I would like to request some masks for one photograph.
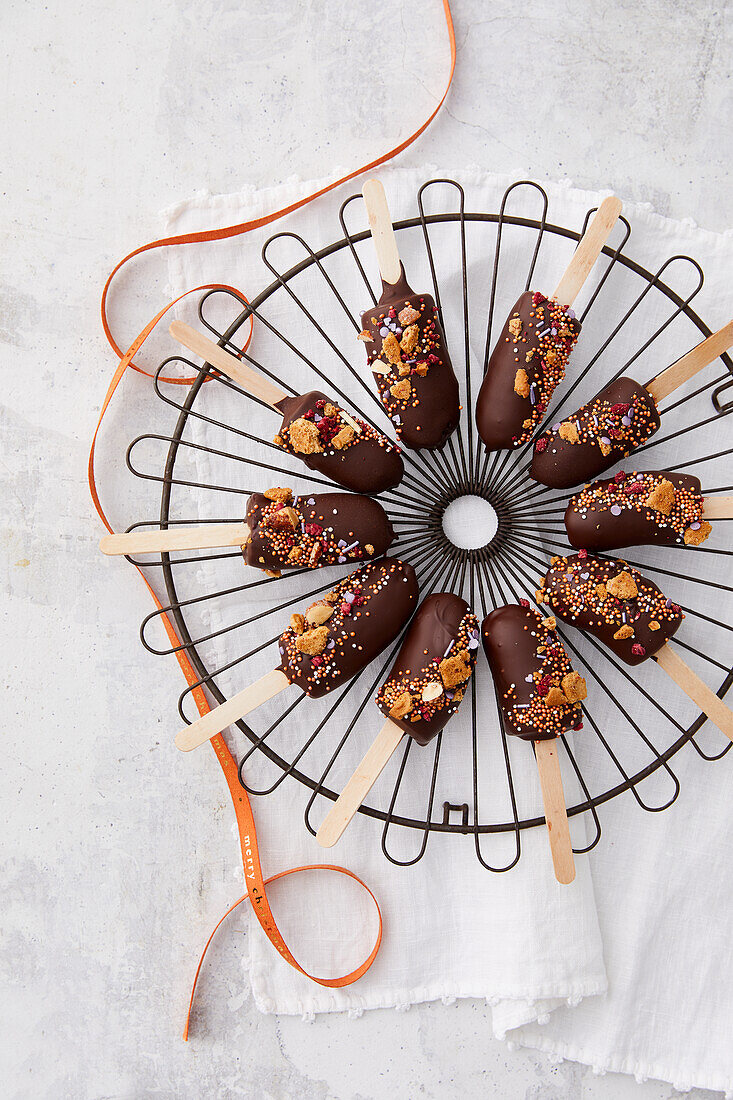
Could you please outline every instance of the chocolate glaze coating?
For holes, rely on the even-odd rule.
[[[602,389],[591,401],[541,435],[535,441],[530,475],[541,483],[554,488],[567,488],[595,478],[649,439],[660,426],[660,418],[653,398],[646,388],[629,377],[621,377]],[[559,436],[564,425],[579,426],[580,442],[572,442]],[[629,424],[624,423],[624,413],[610,411],[628,404],[633,408]]]
[[[412,367],[412,373],[406,375],[412,390],[411,400],[406,404],[396,401],[389,388],[402,380],[395,363],[388,376],[372,372],[377,384],[380,398],[394,424],[398,436],[405,445],[413,449],[434,449],[443,445],[458,425],[460,416],[458,383],[453,370],[433,298],[427,294],[415,294],[408,285],[402,268],[401,278],[395,285],[382,281],[382,292],[378,305],[364,312],[361,319],[362,329],[371,333],[374,341],[365,343],[369,365],[381,357],[383,341],[380,331],[383,327],[382,320],[392,307],[397,315],[408,305],[421,314],[414,323],[418,328],[418,347],[412,352],[403,354],[403,360],[427,363],[427,372],[423,377]],[[399,326],[397,340],[401,338],[404,328]],[[435,358],[435,362],[428,362],[428,355]],[[380,360],[389,366],[385,355]]]
[[[626,664],[637,665],[655,654],[676,631],[684,618],[679,607],[668,600],[655,584],[623,561],[573,555],[567,558],[556,558],[545,578],[546,596],[554,614],[565,622],[589,633],[598,639]],[[618,598],[607,592],[608,583],[622,574],[631,575],[639,594],[626,599]],[[629,635],[620,639],[613,636],[621,630]]]
[[[325,624],[331,646],[314,656],[298,651],[295,644],[298,636],[291,627],[282,634],[279,641],[281,660],[279,667],[290,680],[313,698],[321,697],[354,676],[377,656],[397,636],[417,605],[419,587],[413,566],[394,558],[384,558],[379,561],[366,564],[338,583],[328,597],[335,610]],[[364,602],[346,600],[357,593]]]
[[[685,545],[685,531],[691,523],[699,523],[703,506],[703,498],[699,479],[693,476],[663,471],[634,472],[594,482],[589,488],[571,498],[565,513],[565,524],[569,541],[574,548],[601,551],[637,545]],[[645,504],[654,489],[666,481],[675,487],[675,503],[668,515]]]
[[[277,503],[262,494],[254,493],[248,499],[245,521],[251,530],[250,538],[242,549],[247,564],[261,569],[274,570],[298,568],[306,566],[317,567],[383,556],[395,538],[392,526],[382,506],[376,501],[363,495],[341,493],[309,494],[292,498],[286,506],[299,516],[300,523],[296,529],[286,525],[284,532],[271,526],[278,521]],[[294,548],[299,552],[295,560],[290,558]]]
[[[545,702],[550,687],[541,695],[542,679],[547,676],[560,685],[563,676],[573,673],[571,663],[557,634],[544,626],[545,620],[529,607],[512,604],[497,608],[484,619],[482,626],[482,641],[500,702],[506,732],[526,740],[546,740],[579,726],[583,714],[579,702],[550,707]]]
[[[318,471],[350,491],[360,493],[378,493],[398,485],[404,475],[404,466],[398,450],[387,438],[376,431],[373,427],[357,420],[364,430],[356,443],[340,451],[331,447],[322,452],[310,454],[294,453],[308,468]],[[310,391],[305,394],[284,399],[276,406],[284,414],[279,434],[286,431],[293,422],[315,407],[317,401],[322,400],[330,403],[331,399],[319,391]]]
[[[425,599],[415,615],[387,679],[376,698],[377,706],[385,715],[390,716],[391,700],[412,685],[415,704],[409,714],[403,718],[391,716],[393,721],[421,745],[425,745],[441,731],[457,709],[471,674],[452,688],[443,686],[440,665],[446,657],[465,654],[471,670],[475,664],[479,643],[478,622],[465,600],[451,593],[434,593]],[[440,684],[445,689],[437,699],[423,706],[420,693],[427,683]],[[410,714],[421,714],[417,721],[410,721]]]
[[[539,333],[547,330],[546,312],[554,303],[538,303],[543,313],[542,321],[537,322],[537,308],[533,303],[533,291],[525,291],[519,298],[508,316],[489,360],[476,402],[476,423],[479,434],[489,450],[511,448],[530,438],[542,418],[554,391],[564,375],[565,363],[581,329],[581,323],[575,318],[563,318],[563,323],[572,334],[571,339],[558,342],[569,347],[558,348],[557,369],[547,368],[541,352],[545,351]],[[515,391],[515,378],[519,368],[525,370],[530,384],[534,382],[533,401],[529,395],[524,397]],[[518,312],[522,325],[519,341],[510,333],[509,325]],[[522,427],[527,418],[534,421],[529,430]]]

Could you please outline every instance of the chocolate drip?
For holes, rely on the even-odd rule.
[[[540,422],[556,388],[563,378],[567,361],[581,329],[581,324],[572,313],[536,292],[525,291],[518,299],[504,325],[492,353],[477,397],[476,422],[479,434],[488,449],[494,450],[513,447],[527,441]]]
[[[579,549],[602,551],[637,545],[682,545],[686,542],[702,542],[711,526],[701,523],[703,498],[699,479],[693,476],[663,471],[620,473],[613,478],[597,481],[571,498],[565,513],[565,524],[570,544]]]
[[[567,488],[593,479],[647,441],[659,428],[660,420],[654,399],[645,387],[628,377],[621,377],[602,389],[591,401],[538,437],[535,442],[530,476],[551,488]]]
[[[555,630],[553,620],[543,618],[528,606],[513,604],[494,609],[482,623],[482,640],[500,702],[506,732],[526,740],[546,740],[572,729],[582,728],[582,712],[579,700],[585,697],[585,682],[573,669],[564,647]]]
[[[362,495],[340,493],[293,496],[289,490],[274,490],[283,498],[279,500],[257,493],[251,495],[247,503],[246,520],[252,534],[242,550],[247,564],[264,570],[276,570],[308,567],[312,568],[383,556],[395,538],[392,526],[379,502]]]
[[[415,294],[409,286],[402,267],[401,277],[395,285],[382,281],[382,292],[378,306],[364,312],[361,320],[363,332],[371,334],[372,340],[365,342],[369,367],[375,365],[390,372],[383,374],[373,371],[381,400],[401,441],[412,449],[432,449],[442,446],[457,427],[460,416],[458,383],[453,370],[433,297],[427,294]],[[399,349],[399,343],[410,326],[417,326],[417,341],[412,350]],[[390,335],[395,337],[394,359],[399,354],[400,362],[391,362],[383,348],[383,343]],[[403,325],[397,318],[407,308],[420,315]],[[407,399],[399,396],[408,386],[410,391]]]
[[[360,493],[378,493],[399,485],[404,473],[404,466],[398,450],[387,438],[362,421],[356,421],[363,431],[355,440],[343,449],[337,449],[330,445],[320,452],[304,453],[287,444],[287,434],[293,423],[315,408],[319,400],[331,405],[332,401],[319,391],[311,391],[302,395],[283,399],[276,407],[284,414],[279,434],[286,449],[304,462],[308,468],[323,474],[350,491]]]
[[[296,614],[291,617],[291,627],[282,634],[279,641],[281,660],[279,667],[290,680],[313,698],[321,697],[355,675],[375,658],[398,634],[416,607],[419,589],[414,569],[396,558],[384,558],[377,562],[366,564],[337,584],[327,597],[305,610],[304,616]]]
[[[421,745],[425,745],[440,732],[457,709],[471,675],[479,645],[478,621],[466,602],[458,596],[450,593],[436,593],[427,597],[418,610],[387,679],[376,699],[378,708]]]
[[[667,599],[655,584],[625,562],[608,560],[589,556],[574,555],[555,559],[545,578],[546,591],[544,597],[556,615],[564,621],[596,637],[624,662],[636,666],[657,652],[676,631],[684,618],[678,605]]]

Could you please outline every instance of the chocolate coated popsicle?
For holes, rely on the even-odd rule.
[[[567,488],[593,479],[647,441],[660,427],[660,419],[654,399],[646,387],[627,377],[621,377],[603,388],[594,398],[575,413],[556,423],[535,440],[530,475],[542,484],[555,488]]]
[[[395,558],[386,558],[366,564],[340,582],[325,597],[309,606],[304,613],[291,614],[290,626],[279,639],[280,669],[291,683],[297,684],[305,693],[314,698],[322,696],[355,675],[380,653],[398,634],[416,607],[419,588],[413,567]]]
[[[638,665],[656,653],[678,629],[684,617],[679,606],[668,600],[655,584],[623,561],[602,559],[589,556],[582,551],[577,555],[553,558],[545,579],[543,589],[537,593],[537,602],[547,602],[557,617],[597,638],[627,665]]]
[[[352,492],[378,493],[398,485],[404,473],[404,465],[398,448],[368,423],[348,413],[318,390],[294,397],[286,397],[276,403],[276,408],[283,413],[282,424],[274,440],[277,445],[299,458],[311,469],[318,471]]]
[[[549,298],[542,293],[526,291],[520,296],[509,316],[490,358],[477,400],[476,421],[479,434],[489,450],[516,447],[528,441],[542,419],[556,388],[564,378],[567,361],[577,340],[581,326],[571,307],[589,275],[621,213],[622,204],[615,196],[609,196],[602,201],[586,228],[571,259],[554,292]]]
[[[613,478],[596,481],[571,498],[565,513],[565,524],[570,544],[579,549],[602,551],[637,545],[699,545],[707,538],[712,528],[710,523],[702,519],[704,500],[699,479],[693,476],[664,471],[619,471]]]
[[[464,599],[451,593],[435,593],[425,599],[417,612],[388,677],[377,695],[376,702],[380,710],[421,745],[425,745],[440,732],[455,712],[464,694],[474,666],[479,644],[479,622]]]
[[[317,470],[348,490],[355,492],[377,493],[396,486],[405,472],[399,448],[373,427],[348,413],[320,391],[310,391],[302,395],[290,396],[266,377],[187,324],[175,320],[168,328],[174,339],[231,379],[243,390],[282,414],[282,423],[273,443],[299,458],[311,469]]]
[[[581,328],[573,310],[538,292],[525,291],[519,298],[509,315],[491,355],[478,395],[476,409],[476,422],[479,434],[489,450],[516,447],[528,441],[545,413],[556,388],[564,378],[566,365]]]
[[[430,449],[442,446],[458,425],[460,414],[458,385],[445,344],[434,300],[429,294],[415,294],[407,282],[401,264],[401,278],[395,285],[382,280],[382,294],[377,306],[364,312],[361,319],[362,331],[359,337],[365,343],[368,363],[377,383],[380,398],[401,441],[412,449]]]
[[[339,493],[296,496],[291,488],[275,487],[262,494],[251,494],[247,504],[246,521],[251,533],[242,550],[247,564],[277,575],[282,569],[312,568],[382,557],[395,538],[390,521],[379,503],[364,495]]]
[[[585,680],[574,670],[556,630],[555,618],[543,618],[525,602],[496,608],[485,619],[482,625],[483,644],[500,700],[506,733],[533,741],[551,739],[568,730],[582,728],[582,711],[580,703],[587,695]]]

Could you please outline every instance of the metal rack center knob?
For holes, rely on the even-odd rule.
[[[442,516],[443,531],[450,542],[459,548],[469,550],[482,548],[488,545],[496,534],[499,524],[499,518],[492,504],[484,497],[472,493],[458,497],[448,504]]]

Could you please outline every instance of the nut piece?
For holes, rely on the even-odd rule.
[[[299,613],[293,613],[290,618],[290,627],[296,635],[300,635],[304,632],[305,626],[305,619],[303,615]]]
[[[545,699],[546,706],[551,707],[558,707],[567,705],[568,701],[564,693],[560,688],[553,686],[550,689]]]
[[[411,306],[407,305],[398,313],[398,318],[400,325],[404,327],[410,325],[419,319],[420,313]]]
[[[415,323],[404,329],[400,344],[402,351],[409,354],[414,350],[418,343],[419,329]]]
[[[283,531],[284,530],[290,531],[295,530],[299,526],[300,520],[297,512],[291,507],[282,507],[268,515],[263,521],[265,526],[273,530]]]
[[[318,540],[314,544],[311,550],[308,562],[309,568],[314,568],[322,552],[322,542]]]
[[[635,581],[633,577],[627,570],[624,570],[616,576],[609,579],[606,584],[607,592],[616,597],[623,600],[632,599],[638,597],[638,589]]]
[[[324,600],[332,604],[336,604],[341,602],[341,597],[337,591],[331,591],[324,596]]]
[[[309,606],[305,613],[305,618],[308,624],[312,627],[320,626],[328,620],[334,612],[334,606],[325,601],[318,601]]]
[[[573,670],[562,678],[561,685],[564,693],[569,703],[574,703],[586,699],[587,695],[587,688],[586,681],[577,671]]]
[[[368,555],[372,556],[375,552],[375,547],[370,543],[365,544],[364,549]]]
[[[607,597],[607,589],[605,584],[601,583],[596,586],[596,594],[600,603],[602,603]]]
[[[293,497],[292,489],[281,487],[274,487],[265,491],[263,495],[268,499],[275,502],[280,502],[285,504],[289,504]]]
[[[664,478],[652,491],[644,502],[646,506],[651,508],[667,516],[671,513],[675,500],[675,490],[673,484]]]
[[[712,529],[712,525],[707,521],[703,521],[698,529],[694,530],[689,526],[684,533],[684,543],[687,545],[700,545],[708,536]]]
[[[332,403],[327,403],[324,407],[323,413],[326,418],[334,417],[338,415],[339,411],[338,407]]]
[[[302,559],[303,549],[299,546],[295,546],[289,551],[287,561],[294,563],[298,563]]]
[[[380,376],[388,376],[391,372],[391,366],[378,359],[372,363],[370,368],[373,373]]]
[[[300,652],[312,656],[320,654],[325,648],[329,637],[329,632],[327,626],[319,626],[319,627],[309,630],[296,638],[296,649]]]
[[[408,714],[412,708],[412,697],[409,691],[403,691],[398,697],[389,712],[389,716],[398,719],[404,718]]]
[[[353,430],[356,435],[362,434],[362,428],[345,410],[341,410],[340,413],[341,419],[345,421]]]
[[[651,620],[648,625],[649,629],[653,631],[656,631],[660,629],[660,623],[655,620]]]
[[[534,594],[535,602],[540,605],[547,601],[547,594],[544,588],[538,588]]]
[[[348,426],[344,426],[332,439],[331,442],[333,447],[339,450],[345,447],[355,438],[355,434],[352,428]]]
[[[604,457],[607,457],[611,453],[612,449],[610,445],[603,442],[599,440],[598,443],[600,450]]]
[[[624,640],[633,636],[634,632],[632,625],[627,624],[620,627],[613,636],[615,640]]]
[[[517,340],[523,331],[523,326],[520,316],[516,315],[509,320],[508,325],[508,332]]]
[[[374,342],[374,338],[371,333],[368,329],[364,329],[358,334],[357,339],[364,342]]]
[[[553,632],[556,630],[557,622],[555,616],[550,616],[542,619],[542,625],[549,631]]]
[[[382,351],[390,363],[397,363],[401,362],[401,356],[400,347],[396,337],[392,332],[383,340]]]
[[[439,672],[445,688],[450,689],[467,680],[471,674],[471,665],[467,651],[461,650],[444,659],[439,663]]]
[[[406,379],[404,379],[390,387],[390,392],[398,401],[406,401],[411,397],[412,389],[410,382]]]
[[[297,419],[290,425],[289,432],[290,442],[296,453],[307,454],[319,453],[323,451],[317,426],[313,422],[301,417]]]
[[[427,703],[437,699],[443,694],[443,688],[442,684],[436,681],[434,681],[427,684],[423,689],[421,697],[423,701]]]
[[[427,361],[423,360],[419,360],[414,370],[417,375],[423,377],[427,375],[429,367]]]
[[[579,436],[577,428],[574,423],[568,421],[561,423],[559,430],[559,436],[564,440],[572,444],[579,442]]]
[[[514,382],[514,392],[523,398],[528,398],[530,391],[530,387],[527,373],[523,368],[519,368],[516,372]]]

